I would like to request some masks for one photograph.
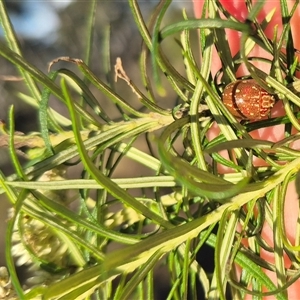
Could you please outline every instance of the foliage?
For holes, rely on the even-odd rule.
[[[6,43],[0,43],[0,55],[17,67],[29,91],[25,98],[38,110],[40,132],[22,135],[14,130],[14,107],[10,108],[8,129],[2,124],[0,146],[7,145],[16,173],[7,177],[0,173],[1,190],[14,206],[8,224],[6,243],[6,259],[14,291],[19,299],[33,299],[42,295],[44,299],[83,299],[95,295],[100,299],[126,299],[131,297],[153,299],[155,286],[154,269],[164,263],[168,271],[170,288],[167,299],[226,298],[226,291],[230,288],[232,297],[239,299],[249,292],[260,296],[266,288],[269,294],[277,294],[278,299],[287,299],[286,288],[299,278],[299,272],[284,267],[283,252],[287,253],[294,265],[298,267],[297,252],[299,247],[293,247],[284,233],[283,204],[288,183],[294,180],[300,166],[299,152],[288,146],[299,137],[291,132],[291,123],[298,130],[298,116],[288,107],[286,117],[241,123],[232,116],[220,99],[225,84],[234,81],[237,68],[242,64],[246,65],[252,77],[295,106],[300,107],[300,99],[293,89],[287,87],[295,73],[299,68],[297,61],[292,61],[271,41],[265,39],[262,28],[253,29],[262,1],[249,11],[249,23],[220,19],[220,13],[223,9],[218,1],[207,1],[209,18],[195,19],[184,12],[181,22],[161,25],[172,1],[160,1],[147,26],[136,0],[129,0],[129,6],[143,40],[140,59],[140,75],[146,88],[144,93],[127,75],[119,58],[115,65],[115,77],[127,83],[133,98],[137,98],[141,106],[138,110],[108,83],[98,78],[92,71],[92,66],[77,58],[61,57],[51,61],[49,74],[43,73],[23,57],[3,2],[0,7],[2,25],[6,35]],[[256,43],[274,56],[270,74],[286,71],[290,81],[276,80],[274,76],[255,69],[248,55]],[[249,131],[285,123],[287,138],[277,144],[250,138]],[[19,263],[30,262],[40,280],[24,290],[17,276],[13,255],[19,259]],[[224,39],[226,27],[241,32],[244,46],[237,57],[231,57],[228,42]],[[169,53],[164,52],[164,44],[175,39],[185,67],[185,73],[180,73],[170,62]],[[213,273],[205,272],[196,256],[206,245],[214,249]],[[110,118],[110,113],[93,95],[91,87],[98,89],[120,112],[119,118]],[[147,170],[147,176],[141,176],[137,167],[133,177],[116,178],[114,174],[122,164],[129,170],[134,161]],[[159,95],[167,96],[168,90],[163,84],[170,85],[178,100],[174,107],[168,108],[161,107],[156,100]],[[214,44],[222,56],[223,67],[214,78],[211,73],[212,53]],[[260,235],[262,225],[266,220],[277,233],[273,245],[269,245]],[[68,108],[69,116],[65,117],[49,105],[49,98],[54,96]],[[262,248],[275,253],[275,265],[264,261],[259,255]],[[75,64],[81,72],[80,76],[67,68],[55,70],[58,61]],[[200,50],[191,45],[190,33],[200,28]],[[82,171],[79,179],[69,179],[66,173],[76,165]],[[273,269],[280,280],[278,287],[262,270]],[[88,24],[93,24],[98,2],[92,0]],[[220,128],[220,134],[213,139],[207,137],[212,125]],[[267,167],[254,167],[252,162],[254,156],[266,161]],[[137,142],[142,136],[150,146],[147,150],[140,149]],[[287,53],[295,52],[287,34],[280,39],[289,45]],[[220,165],[231,168],[231,174],[221,174]],[[92,49],[91,32],[87,32],[88,52]],[[20,153],[29,160],[24,167],[19,160]],[[228,158],[220,154],[220,150],[228,153]],[[284,18],[291,17],[286,9]],[[242,272],[238,272],[236,266],[241,266]],[[242,239],[248,240],[248,248]],[[25,154],[20,152],[26,146]]]

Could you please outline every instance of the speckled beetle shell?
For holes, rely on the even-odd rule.
[[[246,120],[258,120],[268,115],[275,102],[275,99],[273,95],[269,93],[258,85],[255,80],[251,79],[245,80],[239,80],[231,83],[225,87],[222,98],[223,102],[228,109],[235,117]]]

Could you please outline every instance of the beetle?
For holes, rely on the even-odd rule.
[[[234,116],[240,119],[247,120],[258,120],[264,117],[269,115],[270,111],[273,106],[275,102],[274,95],[269,93],[258,84],[255,80],[251,79],[247,79],[243,80],[238,80],[227,85],[224,90],[222,97],[223,103]]]

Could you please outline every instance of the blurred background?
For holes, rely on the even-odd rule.
[[[48,63],[58,57],[63,56],[84,59],[86,54],[87,34],[87,17],[90,8],[89,1],[56,0],[24,1],[4,1],[17,34],[24,57],[43,72],[47,73]],[[127,1],[99,1],[96,16],[91,64],[92,71],[102,79],[112,75],[106,73],[105,65],[109,64],[112,69],[117,57],[122,57],[123,66],[129,76],[138,86],[142,87],[139,73],[138,64],[142,41],[135,24]],[[0,79],[0,119],[7,123],[8,108],[13,104],[15,108],[15,116],[16,130],[26,133],[38,130],[37,110],[24,102],[18,96],[19,92],[27,93],[26,87],[19,81],[8,81]],[[167,15],[165,24],[178,20],[182,20],[182,8],[186,9],[188,16],[193,17],[192,8],[192,0],[186,1],[173,1]],[[0,243],[0,265],[5,265],[4,250],[5,226],[9,204],[4,195],[0,195],[1,206]],[[183,70],[179,47],[174,51],[175,40],[166,45],[169,58],[178,68]],[[6,175],[10,175],[13,171],[10,163],[7,149],[0,148],[0,169]],[[18,72],[12,64],[0,57],[0,76],[18,76]],[[151,1],[139,1],[140,8],[146,20],[150,17],[152,11],[159,1]],[[110,62],[103,61],[103,47],[105,40],[105,31],[110,26]],[[132,97],[132,93],[125,82],[118,82],[115,87],[123,96]],[[176,95],[170,93],[167,98],[158,99],[166,108],[176,102]],[[53,101],[52,105],[58,110],[66,113],[66,109],[58,102]],[[5,38],[0,28],[0,39],[5,43]],[[100,93],[97,97],[100,101],[106,101]],[[78,71],[74,66],[68,64],[67,68]]]

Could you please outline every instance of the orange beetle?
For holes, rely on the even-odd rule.
[[[235,117],[246,120],[258,120],[268,115],[275,102],[274,95],[269,93],[258,85],[255,80],[251,79],[245,80],[239,80],[228,84],[225,88],[222,96],[222,100],[225,105],[228,109]]]

